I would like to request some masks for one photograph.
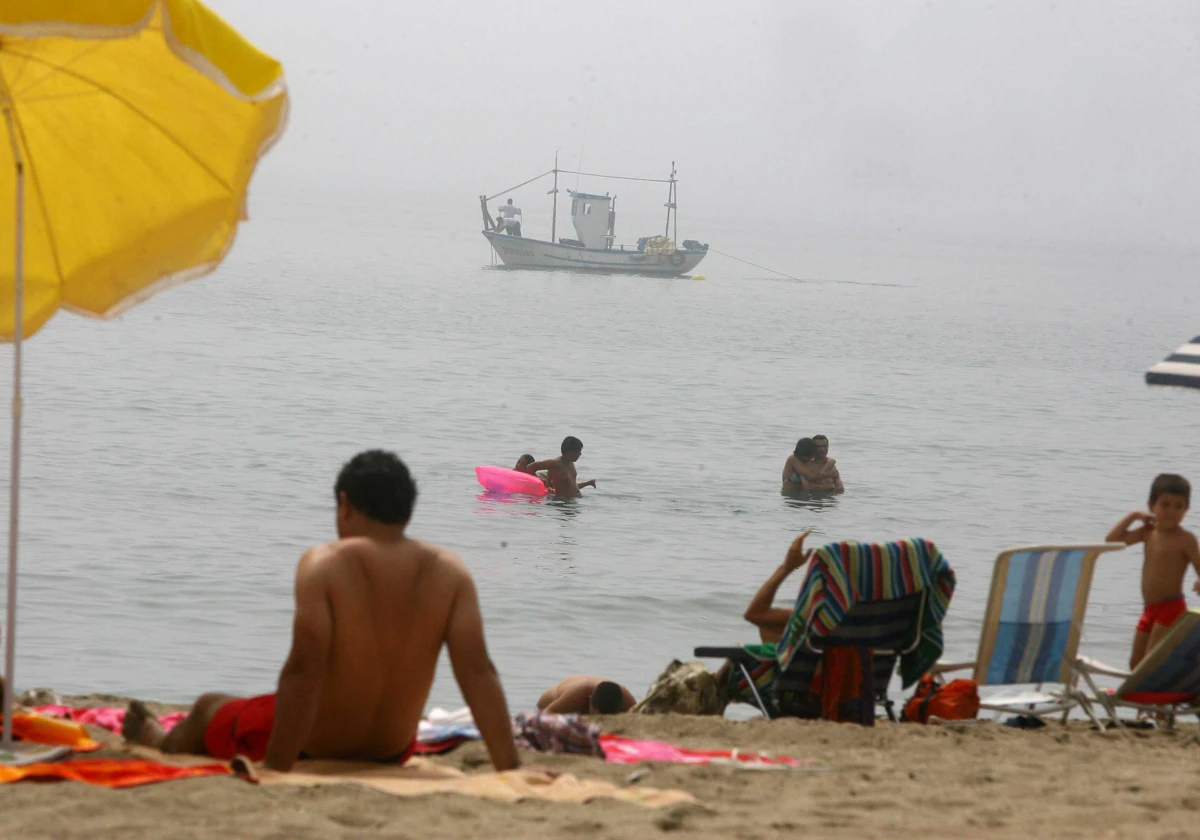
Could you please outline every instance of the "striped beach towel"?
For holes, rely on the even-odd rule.
[[[1145,376],[1147,384],[1156,385],[1168,385],[1200,388],[1200,335],[1181,346],[1162,361],[1149,368]]]
[[[904,686],[912,684],[937,661],[943,649],[942,621],[955,587],[955,574],[942,554],[930,540],[915,538],[883,543],[840,542],[823,545],[814,554],[787,627],[776,651],[780,670],[786,670],[807,639],[819,648],[820,641],[833,632],[856,603],[891,600],[927,591],[922,621],[922,636],[915,649],[901,657],[900,669]]]

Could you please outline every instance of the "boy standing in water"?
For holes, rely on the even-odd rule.
[[[594,488],[596,484],[595,479],[578,483],[575,463],[581,455],[583,446],[580,439],[568,435],[563,441],[560,448],[561,454],[558,458],[526,464],[520,471],[535,475],[540,470],[547,470],[550,486],[555,496],[563,498],[581,498],[581,488],[589,486]]]
[[[1149,497],[1149,512],[1133,511],[1111,529],[1107,536],[1108,542],[1122,542],[1129,546],[1141,541],[1145,544],[1141,587],[1145,607],[1137,626],[1129,666],[1134,669],[1144,657],[1159,641],[1173,622],[1188,609],[1181,589],[1189,563],[1200,573],[1200,546],[1194,534],[1182,528],[1181,523],[1190,505],[1190,483],[1180,475],[1160,474],[1153,482]],[[1193,587],[1200,594],[1200,580]],[[1135,522],[1141,522],[1140,527],[1133,527]]]

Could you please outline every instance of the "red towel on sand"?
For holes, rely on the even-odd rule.
[[[182,779],[219,775],[231,775],[232,771],[225,764],[210,764],[186,767],[171,766],[143,759],[77,759],[65,761],[33,764],[17,767],[0,766],[0,784],[21,781],[75,781],[111,788],[122,788]]]

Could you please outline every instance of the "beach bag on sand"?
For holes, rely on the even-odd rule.
[[[920,678],[915,692],[905,705],[902,720],[906,722],[927,723],[930,717],[935,717],[945,720],[966,720],[976,718],[980,705],[977,683],[970,679],[957,679],[947,684],[943,684],[933,676],[926,674]]]
[[[695,715],[722,715],[725,708],[715,676],[700,662],[684,663],[674,659],[651,686],[644,698],[632,708],[632,713],[647,714],[662,714],[671,713]]]

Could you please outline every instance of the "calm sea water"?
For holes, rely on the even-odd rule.
[[[1198,331],[1194,259],[1161,253],[821,234],[686,219],[680,233],[800,276],[853,283],[787,281],[712,254],[701,267],[705,282],[493,270],[469,203],[456,215],[406,216],[390,208],[260,204],[227,263],[215,275],[161,295],[112,324],[60,315],[28,345],[18,684],[186,701],[204,690],[271,691],[289,642],[292,568],[306,546],[333,537],[332,481],[343,460],[367,446],[394,448],[415,471],[421,494],[410,532],[460,552],[478,579],[490,648],[514,708],[530,707],[541,690],[570,672],[604,673],[640,693],[672,657],[689,658],[693,646],[754,639],[740,612],[798,531],[812,527],[821,540],[931,537],[959,573],[946,631],[949,656],[973,656],[993,558],[1004,545],[1099,539],[1120,515],[1143,504],[1152,475],[1170,469],[1200,480],[1200,394],[1145,387],[1143,369]],[[600,484],[576,503],[482,499],[473,466],[511,463],[524,451],[549,458],[567,433],[585,441],[579,474]],[[1083,648],[1116,665],[1124,661],[1139,608],[1137,552],[1104,556],[1095,581]],[[779,496],[779,470],[798,436],[828,434],[849,492],[840,498],[804,503]],[[444,659],[430,703],[459,704],[458,693]],[[793,598],[799,575],[780,591]]]

